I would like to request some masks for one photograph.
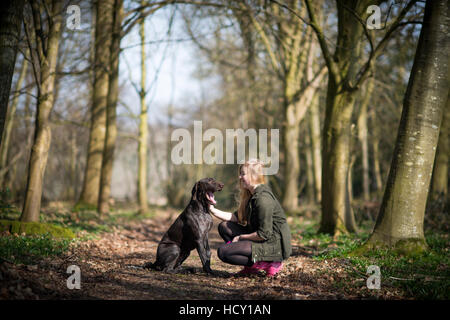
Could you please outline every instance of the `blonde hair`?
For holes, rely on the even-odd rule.
[[[240,165],[238,170],[238,174],[240,176],[241,170],[245,170],[245,174],[249,176],[248,177],[249,184],[253,186],[256,185],[265,183],[265,177],[263,174],[263,164],[260,160],[256,159],[251,159]],[[239,205],[237,213],[238,219],[239,224],[247,225],[248,221],[248,217],[245,210],[248,202],[252,195],[250,191],[242,187],[240,180],[239,181],[240,194],[239,199]]]

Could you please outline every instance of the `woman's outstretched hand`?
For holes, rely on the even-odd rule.
[[[230,212],[222,211],[214,207],[214,205],[210,204],[209,206],[209,210],[212,214],[214,216],[219,219],[223,221],[236,221],[236,219],[232,213]]]

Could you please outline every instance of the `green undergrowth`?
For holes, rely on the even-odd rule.
[[[33,264],[38,260],[45,257],[56,256],[62,255],[64,253],[68,250],[72,240],[68,239],[59,239],[55,238],[49,234],[37,235],[16,235],[18,234],[10,235],[2,234],[0,237],[0,260],[5,260],[11,263]]]
[[[404,292],[405,297],[412,297],[418,299],[450,299],[450,259],[449,252],[450,246],[449,235],[439,230],[425,230],[425,237],[428,250],[414,254],[405,254],[400,250],[394,250],[387,248],[378,248],[370,250],[359,250],[367,241],[372,230],[372,221],[361,222],[358,234],[345,234],[333,237],[325,234],[318,234],[319,222],[318,217],[307,219],[301,216],[294,218],[291,224],[292,237],[296,240],[299,246],[310,250],[313,259],[319,261],[332,260],[338,263],[350,264],[350,268],[344,268],[349,271],[346,277],[337,277],[335,288],[349,288],[355,284],[355,279],[368,278],[367,268],[372,265],[379,266],[381,274],[381,287],[400,289]],[[327,271],[331,274],[335,271],[331,268]],[[360,286],[366,286],[365,280]]]
[[[375,265],[380,268],[381,276],[381,285],[393,286],[402,288],[407,296],[423,299],[450,299],[450,277],[449,240],[447,235],[428,232],[426,235],[426,241],[428,245],[428,250],[414,254],[402,254],[398,250],[387,248],[380,248],[368,250],[361,254],[355,254],[355,250],[343,248],[330,254],[325,253],[317,258],[321,259],[325,259],[333,257],[348,259],[357,269],[361,274],[366,274],[368,266]]]
[[[16,206],[0,202],[0,259],[15,263],[32,263],[41,258],[63,254],[69,249],[71,244],[100,237],[101,233],[113,231],[124,227],[129,223],[151,218],[155,215],[156,208],[151,208],[147,214],[137,214],[136,210],[118,206],[112,209],[109,214],[100,215],[90,207],[84,206],[79,206],[74,209],[69,204],[61,203],[43,208],[41,213],[39,222],[31,223],[23,223],[19,221],[21,213]]]
[[[75,234],[83,232],[84,236],[91,237],[95,237],[99,235],[103,232],[111,232],[115,229],[120,229],[129,222],[151,218],[155,215],[155,211],[152,207],[147,214],[137,214],[135,210],[119,209],[112,209],[110,213],[101,215],[96,211],[86,207],[82,208],[78,206],[75,210],[68,206],[63,206],[56,208],[44,208],[40,215],[40,223],[45,223],[69,229]],[[13,220],[19,220],[21,213],[16,208],[0,211],[0,219]]]

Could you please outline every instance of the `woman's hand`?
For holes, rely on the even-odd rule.
[[[236,236],[233,240],[233,242],[239,241],[243,241],[246,240],[260,242],[266,240],[258,236],[257,232],[252,232],[254,233],[246,234],[242,234],[238,236]]]
[[[216,208],[211,204],[209,205],[209,209],[213,216],[224,221],[237,221],[234,215],[230,212],[222,211]]]

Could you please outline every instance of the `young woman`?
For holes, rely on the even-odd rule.
[[[265,270],[268,276],[273,276],[281,270],[283,261],[291,255],[290,232],[283,209],[273,194],[269,186],[265,184],[265,179],[263,173],[263,163],[258,160],[254,159],[248,161],[239,167],[240,202],[238,210],[233,213],[217,210],[212,204],[210,208],[213,215],[224,221],[219,224],[219,233],[226,243],[218,248],[218,256],[224,262],[235,265],[241,265],[245,268],[237,274],[249,274],[256,273],[260,270]]]

